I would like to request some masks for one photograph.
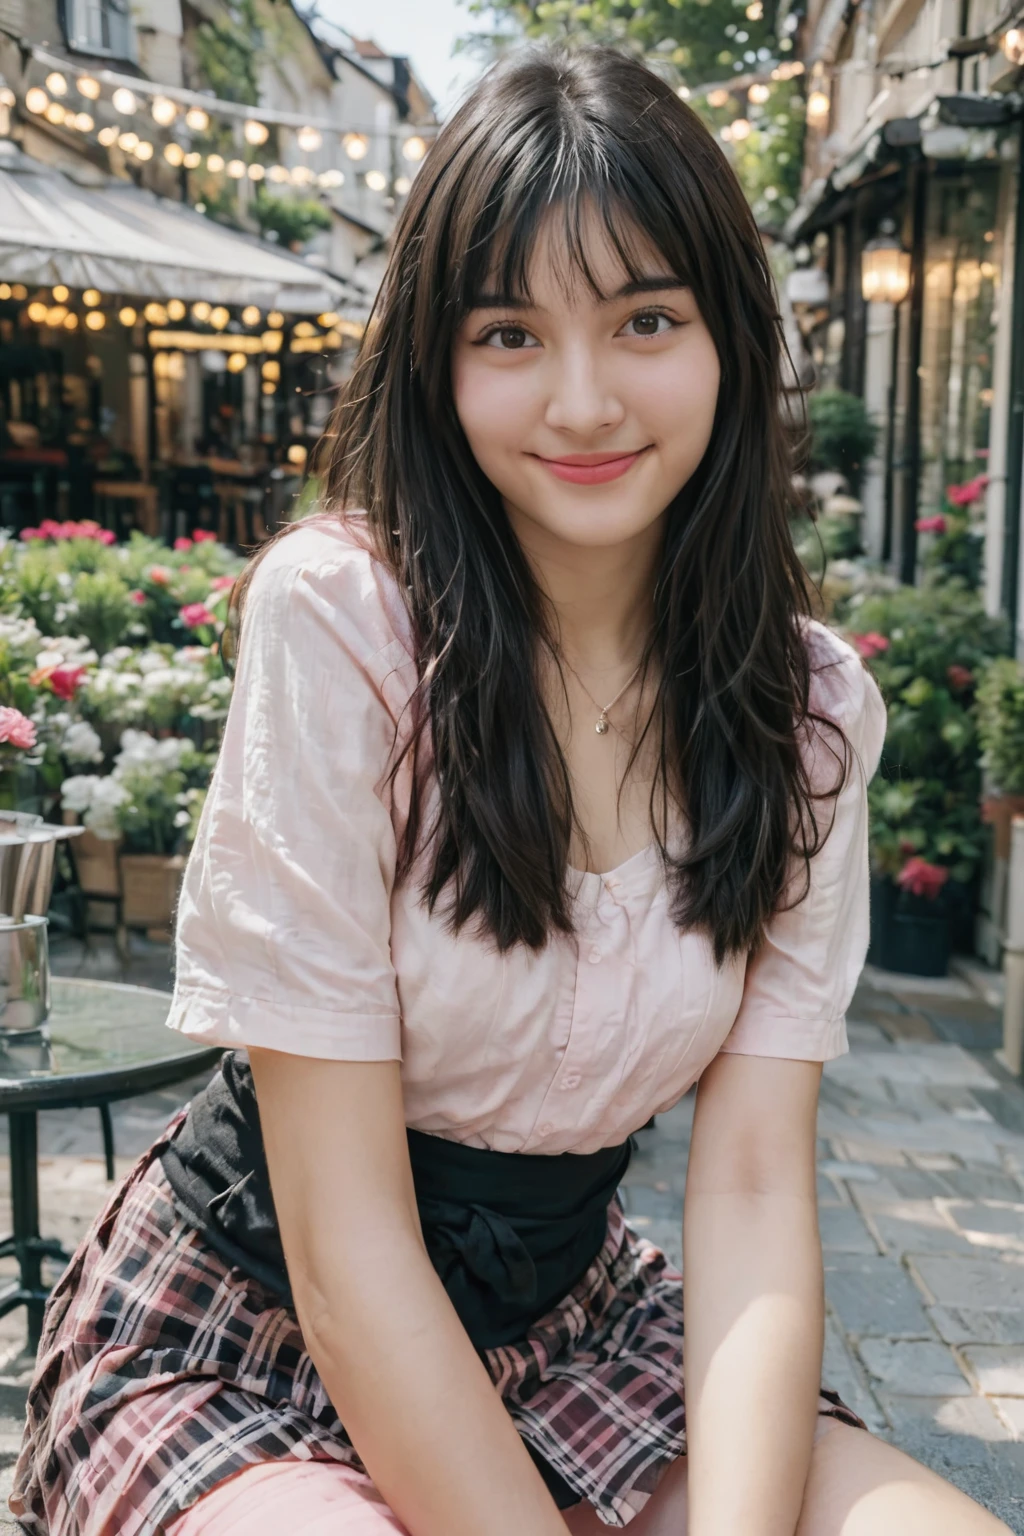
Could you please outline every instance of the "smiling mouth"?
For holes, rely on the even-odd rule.
[[[573,483],[585,485],[605,483],[616,479],[627,473],[640,458],[649,451],[649,446],[629,453],[605,454],[598,453],[571,455],[556,459],[535,455],[539,462],[559,479]]]

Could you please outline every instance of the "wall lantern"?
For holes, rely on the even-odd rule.
[[[895,226],[891,220],[884,220],[880,226],[880,233],[864,245],[861,261],[861,276],[862,292],[865,302],[880,302],[899,305],[909,292],[911,273],[911,254],[904,250],[895,232]]]
[[[1001,40],[1001,47],[1005,56],[1010,63],[1019,66],[1024,64],[1024,28],[1018,27],[1013,27],[1005,33]]]

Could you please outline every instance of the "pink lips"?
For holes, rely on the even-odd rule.
[[[593,454],[571,455],[557,459],[538,457],[543,464],[558,478],[571,483],[586,485],[606,483],[623,476],[647,450],[643,449],[632,453],[611,455]]]

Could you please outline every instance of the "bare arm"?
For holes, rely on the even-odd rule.
[[[516,1431],[433,1268],[422,1240],[408,1155],[398,1062],[330,1062],[253,1049],[250,1054],[276,1209],[303,1339],[340,1418],[382,1495],[413,1536],[566,1536],[566,1527]]]
[[[816,1422],[823,1335],[823,1278],[816,1203],[815,1128],[820,1066],[814,1063],[722,1053],[706,1070],[699,1085],[687,1181],[684,1224],[685,1359],[691,1536],[793,1536],[801,1508]]]

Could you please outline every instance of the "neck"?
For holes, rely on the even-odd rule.
[[[508,517],[540,588],[549,603],[554,621],[554,638],[565,655],[597,673],[636,664],[650,630],[653,593],[664,528],[661,519],[629,540],[611,546],[591,547],[568,543],[509,505]]]

